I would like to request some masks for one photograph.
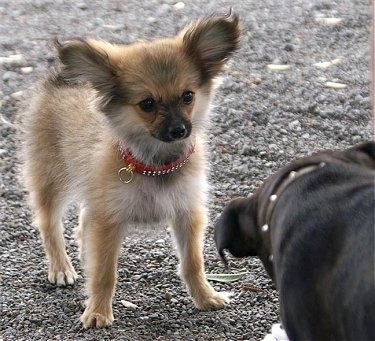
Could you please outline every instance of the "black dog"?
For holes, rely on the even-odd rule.
[[[298,160],[281,169],[267,180],[252,197],[232,200],[225,208],[215,228],[215,239],[217,248],[222,258],[226,262],[223,250],[227,249],[234,257],[259,256],[267,272],[274,280],[280,296],[281,319],[288,335],[291,340],[375,340],[375,142],[367,142],[343,151],[325,151]]]

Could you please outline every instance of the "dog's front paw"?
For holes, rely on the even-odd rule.
[[[198,299],[194,299],[195,306],[199,309],[202,310],[216,310],[224,308],[225,306],[229,304],[230,300],[230,294],[225,292],[217,292],[213,290],[211,294],[211,295],[206,296]]]
[[[112,311],[108,313],[94,311],[88,307],[89,308],[86,308],[83,314],[80,319],[83,324],[84,328],[96,327],[97,328],[103,328],[112,325],[114,318]]]
[[[50,283],[55,284],[58,286],[62,286],[73,285],[77,278],[77,274],[74,269],[70,262],[65,263],[67,264],[61,265],[50,265],[48,273],[48,279]]]

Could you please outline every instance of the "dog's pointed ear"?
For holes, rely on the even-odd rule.
[[[230,12],[229,15],[219,17],[213,16],[203,19],[192,24],[186,28],[181,33],[184,47],[187,53],[192,59],[198,63],[204,78],[209,79],[215,77],[225,64],[226,59],[238,48],[240,36],[239,19],[237,15]]]
[[[108,52],[99,45],[102,43],[91,40],[87,41],[80,39],[75,39],[62,42],[55,40],[55,46],[57,50],[59,58],[64,65],[59,75],[66,81],[70,81],[89,82],[103,96],[103,100],[107,103],[115,98],[116,94],[116,74],[115,69],[111,64]]]

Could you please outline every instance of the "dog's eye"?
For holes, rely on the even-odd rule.
[[[155,109],[155,103],[154,99],[150,98],[148,98],[142,101],[138,104],[142,111],[147,112],[149,113],[154,111]]]
[[[190,91],[184,91],[182,95],[182,99],[183,103],[187,105],[191,103],[192,102],[194,97],[194,93]]]

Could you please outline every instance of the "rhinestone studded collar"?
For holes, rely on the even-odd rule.
[[[125,163],[125,167],[123,167],[118,171],[118,175],[121,181],[126,184],[131,182],[134,177],[134,172],[146,176],[150,176],[154,177],[166,175],[174,172],[179,169],[183,166],[188,162],[191,155],[195,150],[195,146],[193,145],[189,148],[188,152],[176,160],[167,164],[163,165],[155,166],[146,165],[139,161],[135,159],[132,153],[120,142],[119,147],[120,154]]]
[[[269,261],[272,262],[273,260],[271,240],[270,227],[271,218],[278,199],[283,191],[294,181],[298,178],[317,169],[325,166],[327,164],[324,162],[317,164],[309,165],[299,169],[291,171],[288,175],[274,191],[269,197],[267,207],[265,211],[265,216],[264,221],[265,223],[260,227],[261,232],[264,236],[264,241],[265,239],[266,246],[270,253],[269,257]]]

